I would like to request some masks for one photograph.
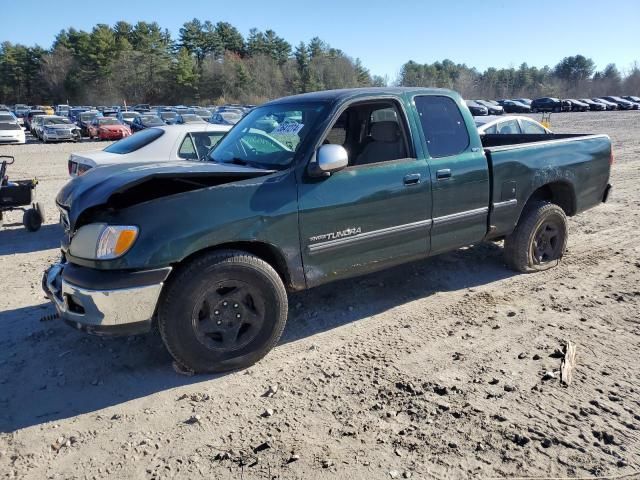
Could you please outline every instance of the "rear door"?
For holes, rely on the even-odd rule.
[[[486,233],[490,190],[490,184],[487,161],[478,135],[470,135],[460,106],[451,97],[436,95],[419,95],[414,97],[415,106],[427,150],[431,175],[432,195],[432,206],[431,255],[477,242],[483,239]],[[469,125],[473,125],[472,118],[468,118]]]

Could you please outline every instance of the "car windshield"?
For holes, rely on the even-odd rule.
[[[266,168],[283,169],[288,167],[292,162],[299,148],[322,114],[326,112],[328,104],[315,102],[313,103],[300,103],[268,105],[254,109],[239,121],[235,126],[216,146],[209,154],[209,160],[220,163],[231,163]],[[270,126],[268,134],[263,128],[266,124]],[[272,123],[274,118],[278,125],[273,128]]]
[[[163,119],[174,119],[177,117],[177,113],[175,112],[169,111],[167,112],[162,112],[160,113],[160,117]]]
[[[3,114],[1,115],[0,116],[0,122],[17,122],[16,118],[13,115]]]
[[[140,115],[139,114],[135,112],[122,112],[122,117],[127,119],[131,119],[135,118]]]
[[[80,115],[80,119],[83,121],[90,121],[98,115],[97,113],[81,113]]]
[[[153,126],[159,126],[164,125],[164,123],[159,117],[155,116],[147,116],[142,118],[142,122],[144,125]]]
[[[61,118],[50,118],[43,121],[48,125],[53,125],[68,124],[72,124],[72,123],[69,119]]]
[[[99,125],[118,125],[120,124],[117,119],[113,118],[98,118],[97,121]]]
[[[193,114],[200,116],[209,117],[211,114],[212,113],[205,109],[194,109],[193,112]]]
[[[183,122],[188,123],[201,123],[203,122],[202,118],[194,114],[185,114],[181,116]]]

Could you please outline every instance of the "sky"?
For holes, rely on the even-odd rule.
[[[598,69],[602,69],[609,63],[615,63],[623,72],[640,59],[640,0],[608,0],[602,3],[591,0],[540,0],[524,2],[517,0],[451,0],[447,1],[337,0],[294,1],[260,0],[150,0],[78,2],[74,1],[6,0],[0,21],[0,40],[49,48],[58,31],[71,27],[89,30],[97,23],[113,24],[117,21],[156,21],[176,39],[181,25],[192,18],[232,23],[245,37],[253,26],[261,30],[272,29],[294,46],[317,36],[354,58],[359,58],[372,74],[387,76],[389,81],[395,81],[402,64],[409,60],[426,63],[447,59],[483,70],[488,67],[516,67],[523,62],[536,66],[553,66],[565,56],[582,54],[593,59]]]

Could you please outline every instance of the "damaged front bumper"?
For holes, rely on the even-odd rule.
[[[58,263],[49,267],[44,273],[42,285],[46,295],[54,303],[60,317],[75,328],[97,335],[130,335],[148,332],[151,327],[151,323],[164,282],[171,271],[170,267],[161,269],[142,271],[104,271],[86,268],[67,263]]]

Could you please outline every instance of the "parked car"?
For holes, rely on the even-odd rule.
[[[25,129],[29,130],[32,133],[34,133],[32,126],[32,122],[34,117],[38,116],[45,115],[45,112],[41,110],[29,110],[24,116],[24,123]]]
[[[178,114],[176,120],[176,124],[197,123],[207,123],[200,116],[193,114],[183,113],[185,114]]]
[[[171,125],[176,124],[178,115],[175,111],[169,110],[159,111],[158,115],[163,122],[167,125]]]
[[[197,115],[203,119],[203,120],[208,121],[212,114],[210,110],[203,108],[191,108],[188,112]]]
[[[552,97],[541,97],[543,98],[534,99],[531,104],[531,110],[533,113],[542,112],[562,112],[562,103],[560,99]]]
[[[515,98],[517,99],[512,99],[514,100],[527,105],[530,106],[531,106],[532,100],[527,98]]]
[[[36,108],[45,112],[46,115],[55,115],[55,111],[53,107],[48,105],[38,105]]]
[[[0,113],[4,112],[8,112],[11,113],[11,109],[7,106],[3,104],[0,104]]]
[[[630,101],[617,96],[606,96],[601,98],[603,98],[603,99],[613,103],[617,104],[619,110],[630,110],[635,108],[634,103]]]
[[[608,110],[618,110],[618,106],[615,102],[611,102],[602,98],[593,98],[592,100],[595,102],[605,105],[607,111]]]
[[[589,111],[590,109],[589,104],[586,103],[576,99],[565,99],[567,100],[563,100],[563,102],[568,102],[570,106],[570,111],[578,112],[582,112]]]
[[[134,163],[152,163],[179,160],[206,160],[209,151],[231,127],[226,126],[214,125],[205,123],[152,127],[136,133],[130,137],[119,141],[101,150],[71,154],[68,164],[70,176],[80,176],[95,167],[115,164]]]
[[[605,106],[607,110],[618,110],[618,104],[610,101],[603,98],[592,98],[593,102],[600,103]]]
[[[89,136],[89,126],[94,119],[102,115],[98,110],[90,110],[88,111],[84,111],[79,113],[77,122],[76,123],[81,130],[81,136]]]
[[[214,113],[211,117],[209,121],[214,124],[223,125],[234,125],[242,118],[242,114],[235,111],[229,110],[220,112]]]
[[[137,104],[132,107],[133,110],[138,112],[141,113],[145,113],[150,112],[150,105],[148,104]]]
[[[602,111],[607,110],[607,106],[605,104],[598,102],[593,101],[592,99],[586,98],[581,98],[580,101],[588,105],[591,112],[592,111]]]
[[[612,145],[607,135],[480,135],[459,94],[441,89],[394,89],[386,87],[315,92],[268,102],[250,112],[209,152],[207,162],[178,162],[97,168],[65,185],[56,198],[65,232],[62,241],[63,259],[44,271],[42,285],[64,321],[92,333],[130,334],[150,330],[155,321],[167,348],[178,364],[190,372],[209,372],[245,368],[261,359],[277,344],[288,318],[287,292],[301,290],[395,266],[481,242],[504,238],[506,265],[520,273],[551,269],[560,262],[568,242],[568,218],[608,200]],[[255,128],[257,121],[269,116],[285,117],[294,112],[304,123],[284,122],[268,134]],[[375,120],[392,113],[396,120]]]
[[[83,107],[71,107],[69,111],[69,117],[75,124],[78,120],[80,113],[91,110]]]
[[[88,132],[90,139],[97,138],[100,140],[118,140],[122,138],[130,136],[132,133],[129,127],[119,122],[116,118],[108,117],[95,117],[88,126]]]
[[[489,115],[500,115],[504,114],[504,108],[498,104],[497,105],[497,101],[495,104],[490,101],[484,100],[475,100],[475,102],[481,105],[486,107]]]
[[[24,144],[26,141],[26,136],[24,131],[20,125],[16,116],[10,112],[6,113],[4,112],[0,112],[0,144],[5,144],[9,143],[16,144]]]
[[[140,116],[135,118],[131,124],[130,127],[133,132],[144,130],[144,129],[153,127],[162,126],[166,124],[156,115],[146,114],[141,114]]]
[[[13,110],[14,114],[19,118],[23,118],[25,115],[30,109],[26,104],[15,104]]]
[[[518,101],[505,99],[501,101],[501,105],[506,113],[530,113],[532,108],[528,105]]]
[[[56,141],[70,141],[77,142],[81,140],[81,129],[68,118],[60,116],[43,116],[39,118],[38,130],[39,134],[38,137],[45,143]]]
[[[69,116],[69,114],[70,106],[66,104],[57,104],[55,108],[55,115],[62,116]]]
[[[474,121],[480,135],[489,134],[549,134],[554,133],[535,120],[521,116],[513,116],[507,115],[505,116],[493,116],[477,117]]]
[[[480,104],[473,100],[465,100],[465,102],[468,108],[473,116],[481,116],[488,115],[488,108],[485,106]]]
[[[135,118],[140,117],[140,113],[135,111],[119,111],[116,117],[122,124],[127,124],[130,128]]]
[[[631,102],[637,105],[638,105],[638,109],[640,109],[640,97],[634,96],[623,96],[622,98]]]
[[[119,113],[118,110],[111,108],[107,108],[102,111],[102,114],[105,118],[106,117],[118,118]]]

